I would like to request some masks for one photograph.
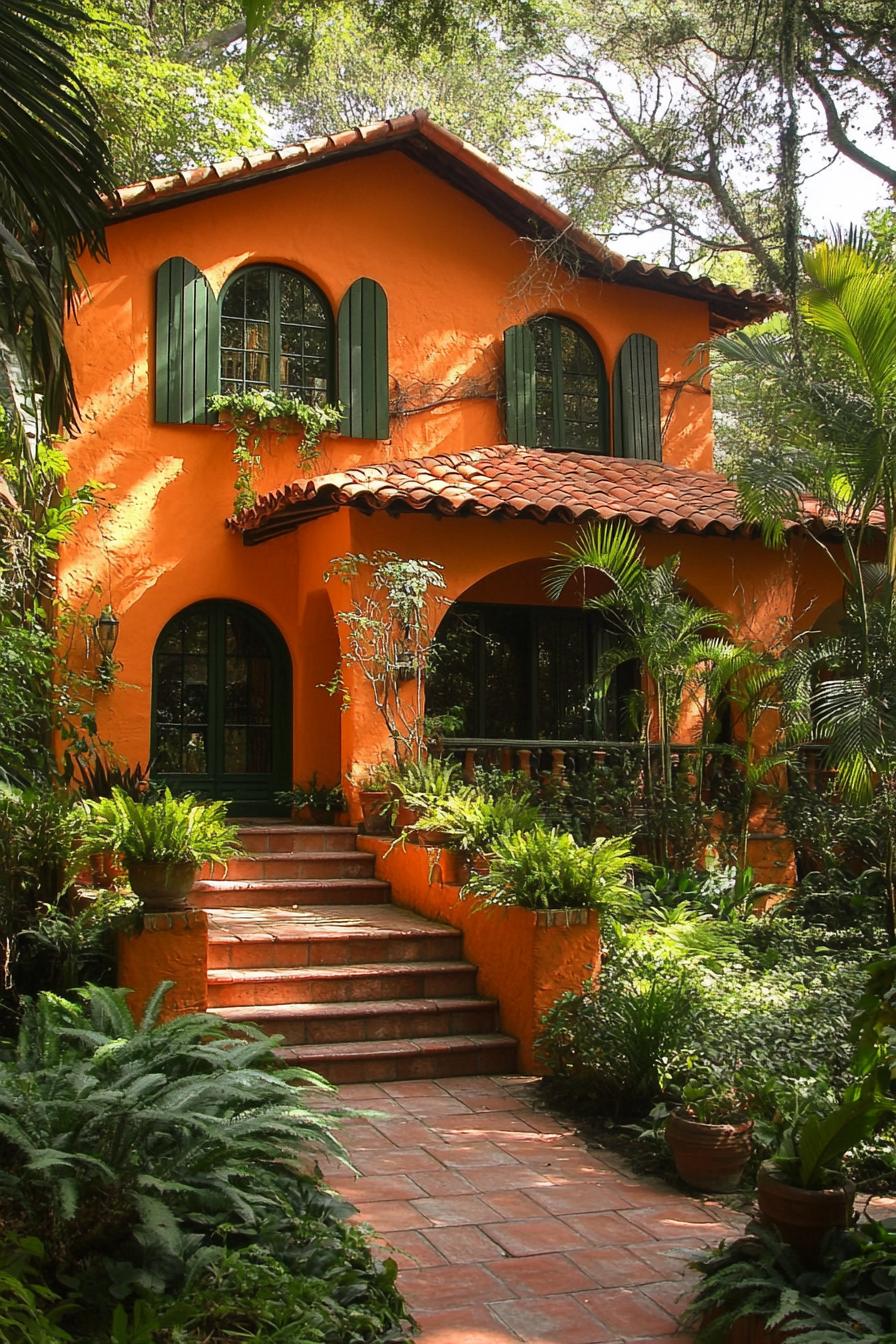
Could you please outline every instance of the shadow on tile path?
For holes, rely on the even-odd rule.
[[[325,1171],[332,1184],[358,1207],[358,1218],[372,1226],[400,1266],[399,1285],[421,1326],[420,1344],[681,1344],[690,1338],[676,1325],[689,1291],[688,1254],[740,1231],[744,1218],[712,1200],[689,1199],[658,1181],[634,1175],[613,1153],[593,1154],[568,1124],[532,1107],[533,1079],[476,1077],[430,1081],[353,1085],[340,1089],[340,1099],[380,1115],[344,1125],[340,1133],[360,1176],[328,1163]]]

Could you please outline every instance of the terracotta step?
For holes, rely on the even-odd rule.
[[[378,1082],[483,1074],[515,1073],[517,1066],[517,1043],[512,1037],[495,1034],[437,1037],[423,1037],[401,1041],[359,1041],[325,1045],[280,1047],[277,1053],[284,1061],[318,1072],[333,1083]]]
[[[373,963],[348,966],[300,968],[286,967],[210,970],[208,979],[210,1007],[243,1006],[274,1004],[353,1002],[381,999],[401,999],[473,996],[476,991],[476,967],[464,961],[434,961],[414,963]]]
[[[300,1003],[247,1007],[222,1007],[211,1010],[215,1015],[231,1022],[249,1022],[268,1032],[283,1037],[285,1045],[314,1045],[366,1041],[405,1040],[422,1037],[447,1037],[486,1033],[495,1030],[497,1005],[494,1000],[472,997],[466,998],[383,1000],[352,1003]]]
[[[312,966],[350,966],[379,962],[402,963],[461,959],[462,935],[451,926],[439,924],[390,904],[380,905],[273,907],[215,908],[209,912],[209,968],[298,968]]]
[[[272,878],[206,879],[197,881],[189,897],[191,906],[201,909],[262,908],[358,905],[363,904],[381,905],[388,902],[390,893],[389,884],[374,878],[334,877],[330,878],[281,879]]]
[[[200,880],[223,879],[230,881],[268,879],[346,878],[351,877],[368,878],[374,875],[376,855],[360,852],[336,851],[267,852],[231,859],[226,866],[206,867],[199,872]]]
[[[354,853],[356,849],[357,828],[330,826],[301,826],[296,824],[272,822],[244,824],[239,827],[240,840],[245,848],[252,853],[308,852],[332,851]]]

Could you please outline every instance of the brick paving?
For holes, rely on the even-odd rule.
[[[686,1197],[660,1181],[635,1175],[616,1154],[590,1151],[571,1126],[536,1108],[533,1079],[483,1077],[348,1085],[340,1090],[340,1099],[369,1113],[342,1126],[341,1135],[359,1175],[331,1162],[324,1167],[331,1184],[357,1206],[359,1219],[377,1231],[381,1255],[392,1254],[399,1264],[399,1285],[421,1327],[420,1344],[665,1344],[683,1344],[690,1338],[676,1324],[689,1290],[688,1254],[740,1231],[745,1219],[717,1202]]]

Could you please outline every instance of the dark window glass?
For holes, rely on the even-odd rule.
[[[602,702],[593,693],[601,651],[608,636],[597,613],[533,607],[456,603],[440,625],[427,678],[427,711],[436,714],[459,708],[464,720],[461,736],[526,740],[573,740],[630,735],[627,719],[617,711],[617,695],[635,689],[638,669],[633,666],[622,679],[618,677]]]
[[[540,447],[599,453],[605,452],[606,384],[599,352],[582,331],[573,324],[551,316],[544,316],[531,324],[535,348],[535,411],[537,442]]]
[[[439,627],[430,657],[426,682],[426,711],[432,715],[450,712],[463,718],[462,735],[482,736],[479,718],[477,666],[480,643],[478,611],[464,609],[463,604],[455,604],[445,615]]]
[[[331,350],[331,317],[323,299],[315,287],[296,273],[280,267],[255,267],[237,275],[225,288],[221,308],[221,391],[227,393],[270,387],[313,404],[324,404],[328,399]]]
[[[531,657],[529,623],[519,608],[483,607],[481,611],[482,627],[482,668],[481,691],[485,737],[516,738],[526,735],[529,720],[530,679],[527,673]]]
[[[575,739],[591,735],[593,727],[591,708],[593,696],[586,653],[587,622],[578,613],[558,612],[545,612],[537,614],[536,710],[538,737],[548,739]]]

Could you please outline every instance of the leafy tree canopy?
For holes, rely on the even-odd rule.
[[[563,96],[569,139],[554,166],[559,190],[582,220],[608,234],[662,231],[672,238],[678,264],[739,251],[749,256],[756,278],[789,291],[797,286],[800,188],[821,159],[843,155],[892,188],[896,186],[896,33],[891,0],[738,0],[722,5],[713,0],[567,0],[557,8],[548,53],[537,61],[538,83]]]
[[[111,146],[118,181],[132,180],[268,144],[276,144],[428,104],[433,114],[493,152],[506,152],[538,115],[544,96],[536,95],[524,105],[517,93],[536,41],[540,0],[413,0],[258,0],[174,3],[170,0],[91,0],[92,28],[78,35],[75,66],[99,103],[101,127]]]

